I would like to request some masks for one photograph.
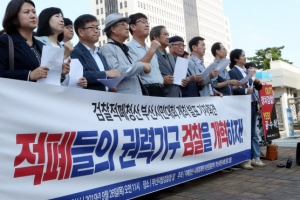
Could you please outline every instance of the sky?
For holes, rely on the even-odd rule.
[[[300,0],[228,0],[223,0],[224,14],[230,21],[232,48],[240,48],[244,50],[247,57],[255,56],[255,50],[263,49],[269,47],[276,47],[285,46],[282,52],[282,57],[292,62],[296,66],[300,67],[300,52],[297,47],[300,46]],[[58,7],[62,9],[64,16],[69,18],[73,21],[80,15],[90,13],[90,0],[34,0],[38,14],[44,9],[48,7]],[[1,0],[0,15],[1,25],[2,22],[6,6],[10,0]],[[75,44],[79,41],[76,35],[75,35],[72,41]]]
[[[268,47],[276,47],[285,46],[282,52],[282,58],[292,61],[295,66],[300,67],[300,53],[299,49],[300,41],[300,0],[244,0],[240,1],[234,0],[223,0],[224,13],[226,17],[228,17],[230,21],[232,44],[233,48],[239,48],[244,50],[247,58],[255,55],[255,50],[264,49]]]

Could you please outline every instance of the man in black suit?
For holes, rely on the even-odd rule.
[[[256,90],[261,90],[262,86],[262,85],[259,80],[258,80],[254,78],[252,80],[251,77],[245,85],[233,90],[234,91],[234,95],[251,95],[252,102],[251,103],[251,162],[250,160],[245,162],[241,164],[241,167],[245,169],[253,169],[253,166],[258,167],[264,167],[265,165],[260,159],[260,148],[258,135],[256,132],[256,107],[257,105],[253,103],[254,99],[253,88],[258,89]],[[231,79],[240,80],[247,76],[247,71],[245,67],[243,66],[246,64],[246,60],[245,53],[240,49],[234,49],[230,54],[230,62],[231,60],[230,66],[231,70],[229,71],[229,75]]]
[[[84,71],[83,72],[83,76],[87,79],[88,83],[87,89],[91,89],[95,90],[106,91],[106,87],[101,83],[96,80],[99,79],[104,79],[108,77],[115,77],[120,76],[120,72],[116,69],[112,69],[110,70],[104,57],[98,52],[99,48],[93,45],[99,40],[99,26],[97,22],[97,18],[92,15],[86,14],[80,16],[75,20],[74,25],[75,31],[79,39],[79,43],[75,46],[74,50],[71,55],[71,58],[76,58],[80,61],[83,66]]]

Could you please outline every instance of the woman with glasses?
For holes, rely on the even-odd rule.
[[[60,8],[51,7],[45,9],[40,13],[36,39],[40,41],[45,45],[48,46],[52,46],[58,48],[62,48],[62,47],[60,43],[63,39],[64,37],[63,31],[64,33],[64,23],[63,14]],[[70,61],[71,63],[70,55],[73,50],[73,45],[69,42],[68,42],[64,44],[64,57],[65,61],[62,65],[62,70],[61,79],[62,85],[67,86],[69,81],[69,77],[68,74],[70,70]],[[83,87],[87,87],[87,83],[86,79],[83,77],[79,79],[78,85]]]

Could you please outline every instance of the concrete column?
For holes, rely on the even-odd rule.
[[[288,124],[287,115],[286,109],[288,108],[288,102],[287,100],[289,95],[288,94],[289,89],[286,87],[283,88],[283,93],[281,97],[282,112],[283,116],[284,128],[285,131],[287,131]]]

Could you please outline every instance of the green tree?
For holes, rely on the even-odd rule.
[[[280,46],[282,47],[271,47],[264,49],[256,50],[256,56],[252,57],[248,57],[246,58],[254,63],[255,63],[256,67],[263,70],[270,69],[270,59],[266,58],[266,54],[269,53],[272,55],[272,60],[281,60],[291,64],[293,64],[293,63],[289,61],[284,59],[281,56],[281,52],[283,48],[284,50],[284,46]]]

